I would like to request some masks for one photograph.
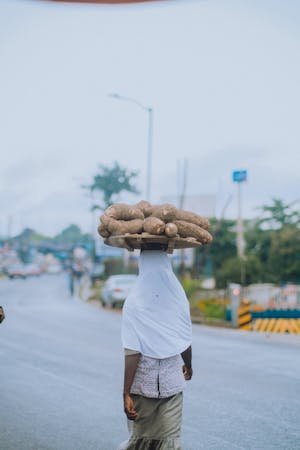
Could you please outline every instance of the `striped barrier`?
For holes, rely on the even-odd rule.
[[[274,318],[269,319],[256,319],[253,325],[252,329],[253,331],[275,333],[283,333],[300,334],[300,319],[288,319],[280,318],[278,319]]]
[[[238,308],[237,313],[238,317],[237,318],[237,324],[239,329],[244,330],[250,330],[252,329],[252,325],[251,323],[252,319],[252,315],[250,309],[250,303],[247,301],[242,300]]]

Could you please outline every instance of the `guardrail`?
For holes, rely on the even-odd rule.
[[[253,319],[269,319],[273,318],[277,319],[281,318],[288,319],[300,319],[300,309],[265,309],[267,310],[257,311],[252,311],[252,315]]]
[[[281,333],[300,334],[300,309],[269,309],[261,311],[252,311],[253,306],[248,301],[242,300],[237,309],[237,327],[242,330],[272,333]],[[231,311],[227,310],[226,318],[229,322],[231,319]]]
[[[252,326],[252,330],[260,332],[279,333],[283,333],[300,334],[300,319],[269,318],[271,319],[257,318]]]

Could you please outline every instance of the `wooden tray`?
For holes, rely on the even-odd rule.
[[[200,242],[193,238],[180,238],[182,237],[169,238],[164,235],[154,235],[144,232],[140,234],[130,234],[110,236],[110,237],[104,239],[104,243],[114,247],[125,248],[130,251],[141,248],[141,244],[146,243],[155,243],[168,244],[167,253],[172,253],[174,249],[194,248],[202,246],[201,242]]]

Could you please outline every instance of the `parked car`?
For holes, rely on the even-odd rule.
[[[119,304],[123,304],[137,278],[137,275],[113,275],[107,279],[103,286],[101,293],[101,299],[103,306],[110,306],[114,308]]]
[[[42,271],[40,267],[36,264],[29,264],[24,267],[26,276],[37,276],[41,275]]]
[[[8,267],[7,266],[6,272],[7,276],[11,279],[17,278],[21,278],[25,279],[27,274],[26,275],[26,270],[24,265],[20,264],[15,264]]]
[[[62,269],[61,265],[59,264],[52,264],[47,267],[46,272],[49,274],[57,274],[61,273]]]

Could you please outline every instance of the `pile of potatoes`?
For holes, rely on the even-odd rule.
[[[164,235],[170,238],[178,237],[187,238],[191,238],[203,244],[212,242],[212,237],[208,230],[209,224],[208,220],[194,213],[179,209],[170,204],[156,205],[152,205],[148,202],[143,200],[135,205],[119,204],[115,204],[106,209],[104,213],[100,218],[100,224],[98,228],[98,232],[103,238],[107,238],[113,235],[140,234],[144,232],[154,235]]]

